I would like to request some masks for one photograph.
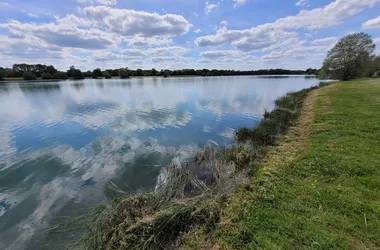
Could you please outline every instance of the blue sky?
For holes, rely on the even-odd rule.
[[[9,67],[15,63],[37,63],[52,64],[63,70],[73,65],[84,70],[99,67],[103,69],[124,67],[149,69],[153,67],[157,69],[198,68],[241,69],[279,68],[304,69],[311,67],[319,68],[328,50],[342,37],[350,33],[363,31],[370,34],[378,46],[377,53],[380,53],[380,0],[276,0],[210,0],[206,1],[192,0],[67,0],[63,1],[43,0],[0,0],[0,66]]]

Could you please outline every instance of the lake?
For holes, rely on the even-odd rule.
[[[291,91],[295,91],[318,84],[319,79],[301,76],[268,76],[264,77],[246,76],[228,77],[163,78],[92,80],[24,83],[0,83],[0,249],[53,249],[56,243],[44,232],[63,216],[71,217],[78,214],[84,209],[108,200],[105,186],[112,182],[125,191],[154,189],[161,168],[173,161],[184,161],[208,144],[222,147],[233,143],[234,130],[242,126],[253,126],[259,122],[264,111],[273,109],[275,99]]]

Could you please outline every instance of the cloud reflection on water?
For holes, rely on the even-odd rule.
[[[205,143],[211,141],[216,145],[222,145],[232,141],[233,133],[238,126],[252,126],[266,109],[271,109],[276,98],[288,92],[316,84],[317,80],[306,80],[302,78],[286,78],[217,77],[213,78],[181,78],[171,79],[87,80],[75,83],[68,81],[34,86],[19,84],[7,85],[6,91],[0,91],[0,199],[10,204],[8,210],[0,213],[0,244],[11,249],[23,249],[29,240],[49,224],[54,217],[75,206],[86,206],[105,200],[104,185],[111,179],[127,189],[153,188],[161,167],[173,160],[181,161],[191,156]],[[88,180],[92,180],[93,185],[82,185]]]

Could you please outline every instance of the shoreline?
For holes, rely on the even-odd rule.
[[[44,82],[51,82],[66,81],[70,81],[93,80],[108,80],[119,79],[126,80],[130,79],[159,78],[167,79],[174,78],[192,78],[192,77],[196,78],[219,77],[229,77],[238,76],[265,77],[282,77],[282,76],[286,77],[290,76],[318,78],[317,77],[316,75],[298,75],[290,74],[288,75],[284,74],[280,74],[278,75],[228,75],[212,76],[190,75],[178,75],[165,77],[163,76],[131,76],[128,78],[113,77],[108,79],[103,77],[95,78],[87,77],[83,79],[72,79],[74,78],[66,79],[40,79],[42,78],[35,80],[25,80],[21,77],[9,78],[5,78],[1,80],[0,79],[0,84],[3,83],[23,83]]]

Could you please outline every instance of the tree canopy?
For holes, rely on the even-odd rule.
[[[376,46],[373,42],[370,35],[362,32],[348,35],[342,38],[328,53],[327,57],[324,61],[321,74],[323,74],[329,78],[343,80],[349,80],[361,77],[367,76],[374,62],[375,57],[374,53]]]
[[[57,72],[57,71],[54,66],[50,65],[34,64],[14,64],[12,68],[13,74],[13,76],[17,77],[21,77],[26,72],[30,72],[39,77],[44,73],[48,73],[52,75]]]

